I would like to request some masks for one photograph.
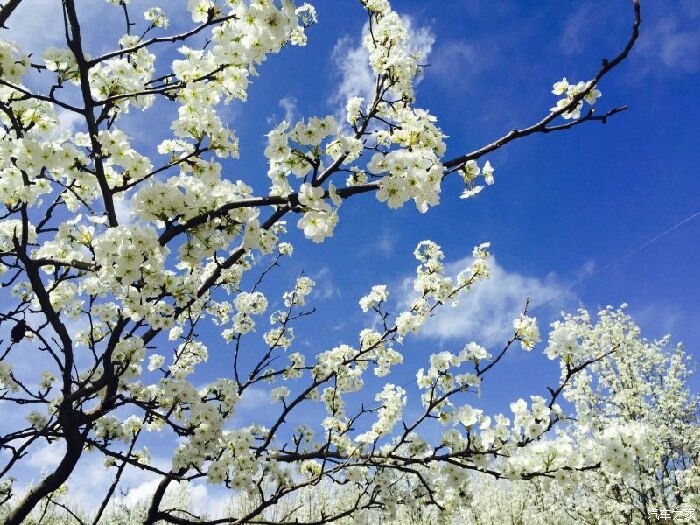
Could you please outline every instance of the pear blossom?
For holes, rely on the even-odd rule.
[[[246,515],[234,519],[255,522],[284,514],[287,521],[350,520],[366,524],[432,507],[440,510],[439,522],[470,506],[474,474],[519,481],[547,478],[552,492],[572,490],[581,479],[591,480],[596,493],[606,493],[608,480],[656,502],[698,492],[696,421],[682,414],[697,413],[697,402],[682,389],[688,368],[680,348],[670,357],[662,351],[668,341],[648,343],[622,311],[604,310],[595,324],[585,311],[553,323],[544,355],[560,366],[559,386],[511,401],[509,416],[491,412],[481,396],[490,372],[516,340],[529,351],[541,340],[536,320],[525,313],[513,321],[513,336],[499,354],[484,342],[463,341],[413,353],[406,345],[441,308],[458,303],[490,276],[490,243],[474,246],[468,263],[456,271],[438,243],[424,239],[415,248],[416,272],[396,288],[379,282],[355,300],[363,312],[376,312],[349,334],[326,327],[322,338],[305,334],[325,293],[300,267],[292,277],[279,269],[306,244],[331,242],[349,200],[369,191],[390,210],[411,202],[424,214],[444,201],[448,176],[459,179],[465,199],[494,184],[494,166],[479,153],[446,160],[447,136],[434,113],[417,105],[416,89],[427,61],[415,47],[409,23],[387,0],[362,0],[358,7],[368,21],[361,40],[375,88],[371,93],[348,93],[337,115],[287,115],[288,122],[272,122],[261,148],[268,180],[264,184],[237,164],[253,145],[224,107],[244,104],[270,56],[313,43],[318,14],[313,4],[282,0],[200,0],[138,7],[128,0],[109,0],[90,9],[112,9],[90,54],[78,26],[86,20],[74,1],[63,2],[65,23],[52,47],[28,50],[0,38],[0,204],[0,273],[3,277],[2,330],[8,329],[0,354],[0,401],[13,428],[1,434],[0,517],[12,525],[59,507],[76,518],[64,496],[89,455],[96,455],[116,480],[102,509],[115,507],[110,500],[124,472],[145,472],[159,481],[141,522],[207,520],[165,502],[174,487],[207,481],[246,499]],[[554,84],[552,92],[560,98],[551,111],[574,120],[601,96],[596,81]],[[31,487],[16,487],[15,473],[51,442],[60,444],[62,459]],[[325,482],[339,490],[334,509],[312,509],[307,517],[283,506]],[[416,390],[398,376],[416,363]],[[12,28],[14,6],[4,2],[3,15]],[[158,433],[157,455],[143,444]],[[664,485],[658,490],[648,484],[658,474]],[[580,486],[588,501],[600,497]],[[115,29],[110,25],[115,17],[127,19]],[[665,382],[653,375],[668,370]]]

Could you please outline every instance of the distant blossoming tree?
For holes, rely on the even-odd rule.
[[[583,473],[574,481],[569,479],[553,488],[552,495],[574,520],[584,523],[654,523],[663,511],[672,511],[675,522],[691,522],[700,516],[700,398],[690,392],[688,382],[691,372],[690,359],[681,346],[670,347],[670,336],[654,342],[642,339],[639,328],[622,309],[616,311],[608,307],[599,313],[596,323],[584,309],[574,316],[568,315],[555,325],[549,343],[569,345],[578,352],[580,348],[614,346],[616,351],[577,376],[565,395],[575,406],[578,421],[570,428],[570,435],[580,437],[612,425],[642,423],[648,427],[648,452],[635,454],[614,476],[604,469]]]
[[[3,342],[0,349],[0,407],[22,423],[10,428],[0,422],[0,496],[8,525],[20,525],[34,510],[60,504],[60,496],[77,465],[88,456],[101,455],[113,482],[96,507],[90,522],[99,524],[127,468],[148,471],[160,480],[143,517],[144,524],[300,522],[292,513],[271,519],[268,513],[299,492],[322,481],[345,486],[344,496],[309,522],[322,523],[379,509],[390,513],[402,506],[449,510],[461,505],[472,471],[502,478],[574,477],[591,469],[614,475],[635,468],[651,442],[643,423],[630,416],[607,422],[594,405],[576,403],[578,422],[590,421],[584,434],[548,437],[549,430],[563,426],[569,417],[557,402],[565,391],[582,392],[585,371],[620,349],[612,339],[583,345],[575,321],[555,327],[547,352],[561,363],[561,382],[546,395],[513,401],[510,415],[488,415],[468,403],[485,377],[516,342],[530,350],[540,339],[536,321],[525,312],[514,323],[513,336],[495,356],[474,342],[457,352],[432,354],[416,375],[421,407],[417,416],[406,418],[407,391],[392,382],[369,394],[365,375],[388,376],[402,360],[401,341],[418,331],[435,310],[454,301],[489,276],[488,243],[474,247],[472,264],[453,279],[446,274],[441,248],[429,240],[419,243],[413,301],[404,311],[390,312],[388,287],[375,285],[359,304],[373,316],[354,340],[313,354],[295,347],[295,323],[313,311],[307,304],[315,283],[305,275],[273,297],[260,287],[275,266],[294,251],[285,230],[291,217],[309,240],[319,243],[332,236],[345,200],[370,193],[393,209],[412,200],[421,212],[438,205],[445,177],[462,177],[466,199],[493,182],[494,168],[483,157],[517,139],[605,120],[624,108],[593,113],[601,79],[626,58],[639,34],[640,8],[635,0],[632,33],[624,47],[587,82],[553,84],[559,102],[537,123],[512,131],[473,152],[446,160],[445,135],[430,112],[415,106],[413,86],[422,69],[421,56],[411,51],[407,28],[387,0],[360,0],[369,24],[363,40],[376,81],[372,99],[349,98],[343,123],[328,115],[281,123],[268,133],[269,193],[258,196],[246,181],[231,179],[222,159],[239,156],[238,138],[220,116],[221,105],[245,98],[258,64],[287,46],[304,46],[317,14],[312,6],[285,0],[188,0],[188,27],[181,29],[185,1],[147,9],[139,22],[129,0],[109,0],[126,20],[126,33],[116,42],[101,42],[99,55],[89,54],[80,6],[75,0],[62,0],[63,18],[51,29],[65,35],[64,47],[26,50],[7,40],[0,41],[0,263]],[[202,480],[248,495],[255,504],[236,517],[208,521],[163,503],[167,487]],[[47,442],[63,444],[61,461],[28,488],[13,486],[13,476],[31,450]],[[277,410],[271,425],[233,423],[237,407],[260,385],[268,384]],[[124,129],[135,121],[147,126],[149,112],[166,112],[177,106],[168,134],[137,146]],[[231,365],[212,380],[198,379],[207,366],[208,344],[201,334],[215,330],[227,344]],[[172,436],[168,466],[152,463],[146,441],[155,432]],[[324,416],[294,429],[286,421],[309,406],[320,406]],[[0,25],[11,27],[20,0],[0,1]],[[422,430],[436,420],[444,426],[440,438],[428,439]],[[128,201],[130,220],[120,222],[119,205]],[[64,519],[84,523],[74,511],[64,506]]]
[[[449,523],[502,524],[579,525],[650,524],[667,522],[696,524],[700,511],[700,397],[690,392],[689,381],[692,371],[690,358],[681,345],[671,346],[669,335],[653,342],[643,338],[640,329],[625,312],[624,305],[618,310],[608,307],[598,312],[597,320],[583,309],[554,323],[546,353],[551,358],[565,358],[588,348],[616,348],[613,352],[581,372],[564,391],[564,397],[575,406],[576,420],[559,429],[560,446],[568,447],[605,428],[633,425],[646,426],[646,450],[632,450],[632,461],[622,460],[619,468],[603,468],[501,482],[484,479],[484,474],[473,480],[467,495],[471,503],[458,508]],[[428,523],[436,516],[427,509],[411,522]],[[616,452],[608,455],[604,461],[620,461]],[[617,448],[615,441],[607,441],[607,447]]]

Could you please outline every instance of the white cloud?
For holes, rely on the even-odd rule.
[[[643,334],[650,339],[660,338],[670,333],[674,341],[685,341],[689,345],[700,336],[700,310],[686,306],[682,307],[675,303],[662,301],[641,305],[631,304],[628,312],[638,325],[642,327]]]
[[[290,96],[286,96],[279,100],[278,106],[285,112],[281,118],[276,112],[266,118],[268,125],[275,125],[283,120],[289,123],[291,123],[297,120],[298,108],[298,101],[296,97]]]
[[[96,511],[114,478],[114,470],[104,467],[104,457],[99,453],[84,452],[79,463],[67,481],[69,489],[67,499],[69,506],[74,509],[90,513]],[[61,441],[37,448],[27,459],[20,469],[12,473],[20,480],[16,487],[16,497],[21,499],[41,472],[52,472],[65,454],[65,442]],[[124,491],[125,497],[113,497],[108,509],[119,504],[125,504],[134,509],[138,503],[143,504],[146,498],[153,494],[160,478],[154,473],[127,465],[124,471],[118,488]],[[187,502],[181,497],[176,498],[183,505],[191,503],[197,512],[219,512],[223,510],[222,498],[208,498],[206,487],[203,494],[200,485],[192,485],[187,495]],[[170,459],[160,456],[154,456],[151,462],[153,466],[168,471]],[[177,493],[175,486],[165,494],[172,497]],[[26,469],[33,466],[33,470]]]
[[[65,454],[65,442],[53,442],[55,443],[45,445],[30,454],[25,463],[30,466],[35,467],[40,470],[50,472],[56,468]]]
[[[435,42],[435,36],[430,27],[428,26],[417,27],[413,19],[408,16],[401,16],[402,20],[404,23],[409,35],[409,43],[410,51],[419,53],[421,57],[421,63],[426,64],[432,51],[432,47]]]
[[[334,103],[343,104],[349,97],[360,96],[366,99],[371,98],[375,84],[375,77],[368,63],[369,57],[368,51],[361,44],[356,46],[354,40],[348,37],[342,37],[336,44],[332,52],[332,57],[341,76],[341,80],[332,98]]]
[[[653,21],[652,25],[642,32],[638,46],[641,53],[647,58],[649,71],[658,71],[662,65],[678,73],[697,73],[700,69],[700,32],[694,19],[700,15],[700,8],[687,4],[684,9],[681,4],[673,6],[669,5],[664,11],[664,16]]]
[[[57,112],[57,114],[59,121],[59,130],[64,133],[73,134],[80,130],[80,128],[85,122],[84,117],[78,113],[60,108]]]
[[[130,508],[134,508],[140,503],[145,501],[152,496],[155,492],[159,483],[159,479],[154,479],[145,481],[128,490],[128,491],[124,497],[123,503]]]
[[[579,269],[576,274],[577,282],[591,278],[595,274],[597,270],[597,266],[594,260],[587,260]]]
[[[591,24],[591,20],[595,13],[597,8],[591,5],[582,5],[569,19],[566,24],[561,39],[562,49],[565,54],[572,55],[580,54],[587,49],[587,41],[591,32],[597,30],[595,24]]]
[[[695,73],[700,71],[700,31],[670,31],[662,33],[661,45],[659,50],[661,58],[665,65],[673,69],[688,73]]]
[[[133,221],[134,217],[133,209],[131,203],[130,197],[125,197],[123,198],[114,200],[114,205],[117,218],[119,224],[123,225],[127,225]]]
[[[269,407],[272,403],[269,392],[270,391],[263,388],[253,387],[248,387],[242,395],[239,405],[237,407],[237,412],[252,412]]]
[[[376,247],[377,251],[386,257],[392,256],[394,252],[395,242],[395,238],[389,230],[385,229],[376,243]]]
[[[45,0],[23,0],[6,23],[8,30],[3,36],[17,43],[25,50],[37,53],[42,51],[51,46],[66,47],[63,15],[60,2],[49,2]],[[117,39],[122,36],[124,29],[123,16],[121,10],[108,5],[103,1],[79,2],[78,10],[82,31],[83,42],[87,47],[88,52],[99,53],[115,47]]]
[[[187,483],[179,482],[170,484],[167,488],[161,508],[180,508],[209,519],[220,519],[226,516],[228,508],[232,500],[232,494],[224,488],[209,486],[199,483]],[[135,508],[148,502],[154,493],[160,480],[154,479],[142,483],[129,490],[120,503],[130,508]]]
[[[340,297],[341,293],[339,288],[335,286],[332,277],[332,273],[328,267],[322,267],[316,275],[311,276],[316,283],[312,297],[317,300],[325,300],[334,297]]]
[[[114,471],[105,469],[101,454],[85,454],[78,466],[67,482],[69,489],[66,502],[71,509],[90,514],[96,511],[113,480]],[[223,487],[208,486],[201,482],[185,483],[179,482],[168,485],[161,508],[180,508],[210,519],[219,519],[225,517],[232,501],[232,493]],[[127,507],[132,510],[143,509],[149,502],[161,479],[157,474],[127,466],[124,471],[118,490],[107,507],[107,513],[114,509]],[[42,458],[53,459],[54,452],[47,450],[57,448],[51,445],[34,454],[37,460]],[[32,483],[15,487],[15,498],[22,498],[30,487]],[[168,462],[156,460],[153,464],[166,471]],[[51,471],[44,465],[35,465],[43,470]]]
[[[65,45],[65,35],[62,30],[63,20],[60,2],[48,2],[26,1],[20,3],[6,24],[8,30],[3,37],[18,43],[22,48],[32,51],[42,50],[50,46],[56,46]],[[50,27],[55,27],[59,30],[51,31],[46,31]]]
[[[360,248],[359,254],[364,257],[373,257],[379,255],[386,258],[390,258],[394,255],[397,241],[396,233],[390,229],[385,227],[370,238],[367,239],[367,243]]]
[[[483,52],[477,49],[475,45],[462,40],[453,40],[442,43],[435,49],[434,58],[430,62],[430,72],[448,76],[450,73],[454,74],[455,67],[459,66],[460,68],[467,67],[471,73],[475,69],[480,67],[485,62]],[[449,78],[450,82],[455,79]]]
[[[491,271],[491,278],[476,284],[471,290],[464,293],[456,307],[445,306],[437,310],[435,316],[428,321],[421,332],[423,336],[444,340],[449,339],[461,339],[487,343],[494,337],[507,338],[512,333],[512,322],[523,310],[526,300],[530,300],[529,310],[533,316],[542,315],[541,308],[548,307],[560,309],[561,302],[570,301],[573,297],[568,288],[554,273],[542,278],[529,276],[506,270],[492,258],[489,264]],[[446,266],[447,275],[455,276],[463,269],[471,264],[471,258],[468,257]],[[407,302],[413,294],[411,280],[406,280],[403,287],[403,301]]]
[[[637,65],[636,72],[638,76],[641,67],[645,66],[645,72],[657,71],[663,67],[685,73],[695,73],[700,71],[700,32],[694,19],[700,16],[700,2],[687,0],[682,2],[670,3],[658,8],[660,16],[649,17],[644,23],[639,40],[636,45],[636,51],[645,56],[647,63]],[[569,55],[580,55],[590,48],[590,43],[600,38],[598,24],[590,22],[594,20],[602,20],[614,16],[615,5],[611,2],[607,4],[592,5],[588,4],[581,5],[568,19],[560,37],[560,46],[563,53]],[[624,25],[621,35],[626,33],[627,29]]]
[[[279,101],[279,105],[284,111],[284,115],[283,119],[289,123],[293,122],[296,118],[297,110],[297,99],[294,97],[288,96],[283,98]]]

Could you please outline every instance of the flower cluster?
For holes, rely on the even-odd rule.
[[[193,148],[188,139],[199,145],[206,141],[210,150],[222,157],[237,155],[237,141],[235,135],[226,127],[214,108],[221,100],[246,99],[250,75],[255,73],[255,66],[261,63],[269,53],[278,53],[284,44],[305,45],[306,39],[303,29],[316,17],[311,6],[302,7],[297,11],[292,2],[283,2],[280,8],[268,1],[230,2],[228,12],[224,13],[210,0],[191,0],[188,5],[194,22],[206,24],[214,17],[220,17],[223,21],[214,27],[211,44],[206,50],[197,50],[184,45],[178,50],[184,58],[172,61],[172,70],[176,80],[186,87],[178,91],[178,99],[181,103],[177,119],[171,124],[177,138],[173,143],[175,148],[187,152]]]
[[[359,303],[363,312],[367,312],[371,309],[378,308],[381,303],[388,301],[388,292],[385,285],[374,285],[370,293],[360,299]]]
[[[174,355],[172,365],[168,368],[175,379],[182,379],[195,372],[195,366],[207,360],[208,356],[207,347],[199,341],[187,341],[180,345]]]
[[[143,46],[141,48],[125,57],[120,56],[105,60],[89,70],[89,78],[92,96],[99,101],[109,101],[113,106],[110,113],[115,117],[121,113],[128,111],[131,105],[139,109],[147,109],[155,102],[155,95],[137,95],[146,91],[153,78],[155,70],[155,55]],[[119,42],[120,46],[127,48],[135,46],[139,43],[139,37],[135,35],[124,35]],[[79,83],[79,76],[70,75],[70,81]]]
[[[304,179],[310,174],[315,178],[324,171],[324,157],[329,164],[348,163],[358,157],[362,148],[362,143],[353,137],[341,135],[334,118],[329,116],[324,118],[311,118],[307,123],[299,122],[290,130],[286,120],[268,134],[268,145],[264,153],[271,163],[267,174],[272,183],[271,194],[286,196],[293,192],[289,176]],[[318,243],[332,235],[338,220],[337,210],[342,202],[331,182],[327,191],[318,185],[305,182],[299,186],[297,197],[302,215],[297,224],[304,232],[306,237]],[[322,142],[328,137],[334,137],[331,142],[322,147]]]
[[[13,109],[20,114],[16,117],[32,128],[32,132],[23,137],[0,141],[0,199],[7,207],[14,207],[21,203],[36,207],[43,205],[42,195],[52,193],[55,189],[51,183],[53,179],[66,182],[74,180],[75,166],[83,162],[84,156],[78,153],[75,148],[62,137],[49,138],[58,127],[58,120],[52,107],[47,103],[31,101],[22,102],[22,107],[16,107],[18,103],[13,103]],[[91,195],[96,186],[93,177],[77,177],[86,179],[85,188],[76,189],[75,196]],[[75,200],[74,196],[66,196],[67,204]],[[2,88],[0,88],[0,103],[2,100]],[[4,125],[12,125],[9,121]]]
[[[10,364],[0,360],[0,390],[8,389],[15,391],[20,387],[16,383],[12,377],[12,368]]]
[[[565,95],[563,99],[558,100],[556,106],[549,111],[558,112],[568,107],[561,115],[566,119],[579,119],[585,102],[590,105],[594,105],[597,99],[601,96],[601,92],[590,82],[579,81],[577,84],[570,84],[565,77],[561,80],[553,84],[552,93],[559,96]],[[574,105],[575,100],[577,101]]]
[[[437,305],[445,303],[455,303],[460,293],[469,289],[477,282],[489,277],[489,273],[487,260],[489,256],[488,251],[489,243],[484,243],[474,248],[472,253],[473,259],[471,267],[466,268],[457,275],[456,282],[449,276],[444,275],[443,253],[439,246],[431,241],[422,241],[415,250],[414,254],[421,263],[417,270],[417,274],[414,284],[414,290],[419,294],[411,303],[411,308],[399,314],[396,321],[398,334],[402,336],[410,332],[416,332],[424,323]]]
[[[245,101],[259,65],[286,46],[307,44],[306,28],[318,21],[314,7],[289,0],[189,0],[183,4],[194,25],[180,33],[167,34],[169,26],[185,24],[169,4],[145,9],[142,20],[129,16],[130,0],[107,0],[126,14],[128,33],[115,41],[115,49],[94,57],[81,47],[74,2],[65,2],[66,46],[28,52],[0,40],[0,202],[6,207],[0,220],[0,268],[9,302],[0,319],[11,335],[0,357],[0,401],[28,407],[18,419],[27,428],[4,435],[5,473],[42,439],[68,440],[78,451],[100,450],[110,468],[146,468],[152,454],[138,442],[147,433],[164,431],[172,437],[172,464],[147,467],[172,483],[202,479],[263,500],[246,519],[264,520],[267,509],[303,486],[327,479],[360,492],[352,518],[372,522],[370,510],[381,507],[386,514],[435,502],[446,514],[464,503],[475,469],[510,478],[544,475],[562,486],[593,468],[635,494],[651,494],[648,479],[664,479],[663,488],[646,498],[651,502],[676,491],[698,493],[700,471],[676,466],[691,461],[698,434],[660,418],[659,412],[672,413],[674,423],[698,409],[681,388],[687,369],[680,350],[673,359],[659,357],[660,344],[640,340],[638,330],[621,312],[603,311],[596,326],[584,311],[554,324],[545,354],[561,363],[561,385],[547,398],[535,395],[511,403],[511,414],[490,415],[477,404],[487,374],[516,340],[528,351],[541,339],[535,319],[523,314],[512,323],[516,334],[496,357],[476,342],[432,352],[415,377],[420,395],[411,406],[405,388],[383,380],[405,361],[402,345],[444,305],[455,305],[460,296],[489,275],[489,243],[474,247],[469,266],[454,276],[439,245],[423,240],[414,251],[418,264],[410,298],[391,305],[388,287],[378,283],[359,302],[360,310],[378,314],[348,342],[337,341],[316,350],[294,333],[310,314],[315,282],[303,274],[283,294],[269,295],[269,275],[295,248],[284,240],[290,215],[306,238],[319,244],[333,235],[344,199],[371,191],[391,209],[413,200],[421,214],[440,203],[442,182],[449,172],[460,173],[469,198],[495,182],[490,161],[443,162],[447,140],[432,113],[415,106],[414,88],[425,60],[413,48],[407,25],[386,0],[361,0],[370,20],[362,39],[376,83],[373,94],[348,97],[344,115],[308,117],[278,124],[267,134],[269,193],[261,195],[228,171],[239,154],[239,141],[221,108],[231,101]],[[593,104],[601,94],[592,83],[569,84],[564,78],[552,91],[563,97],[552,110],[569,119],[580,119],[583,103]],[[165,111],[173,106],[168,134],[145,142],[125,116],[138,110]],[[194,373],[210,367],[208,330],[222,333],[233,367],[221,378],[214,369],[205,383],[193,381]],[[242,427],[233,420],[238,406],[264,391],[268,424]],[[285,424],[316,401],[323,420],[289,431]],[[562,429],[567,418],[557,401],[560,394],[576,408],[576,419]],[[418,435],[430,420],[442,425],[431,440]],[[174,43],[168,61],[156,60],[156,48]],[[155,498],[159,519],[178,519]],[[0,508],[12,487],[1,481]],[[32,366],[18,366],[16,361],[41,356]],[[646,380],[660,370],[669,371],[665,380]],[[374,401],[357,393],[373,385]],[[258,342],[254,352],[242,348],[251,338]],[[545,436],[555,425],[559,432],[553,440]],[[336,187],[340,175],[348,187]],[[647,421],[661,436],[651,435]]]
[[[486,161],[482,168],[479,167],[475,160],[468,160],[461,170],[460,173],[467,187],[460,197],[464,199],[469,198],[479,193],[483,190],[484,186],[476,184],[476,182],[479,176],[483,177],[485,183],[490,186],[494,184],[494,176],[493,178],[494,169],[488,160]]]
[[[513,326],[515,329],[516,338],[520,341],[521,345],[524,350],[531,350],[540,340],[540,332],[535,318],[523,314],[518,318],[513,321]]]
[[[304,306],[306,303],[306,298],[310,295],[313,290],[315,283],[312,279],[306,276],[300,276],[296,282],[294,290],[283,293],[283,300],[286,307],[289,308],[293,306]]]
[[[381,392],[375,396],[375,401],[380,402],[381,406],[378,412],[378,416],[377,420],[372,426],[370,430],[356,437],[355,441],[359,443],[369,444],[374,442],[381,436],[390,432],[402,417],[403,410],[407,401],[405,389],[392,384],[386,384]]]
[[[104,297],[111,293],[118,303],[106,303],[99,308],[107,320],[114,316],[117,306],[128,317],[134,320],[146,319],[152,327],[170,327],[173,321],[173,304],[162,297],[163,288],[174,290],[179,286],[174,271],[165,269],[165,263],[169,250],[159,243],[156,231],[152,228],[134,225],[108,228],[90,240],[89,247],[94,253],[95,270],[82,280],[79,291],[94,297]]]
[[[325,192],[322,188],[306,183],[301,185],[298,195],[298,199],[303,211],[303,215],[298,222],[298,227],[303,230],[306,237],[317,243],[321,242],[326,238],[332,236],[335,227],[338,221],[337,207],[342,203],[332,186],[328,189],[332,202],[336,207],[335,209],[325,201]]]

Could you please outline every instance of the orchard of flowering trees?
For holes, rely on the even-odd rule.
[[[332,244],[348,200],[367,200],[392,209],[413,205],[422,213],[440,205],[444,180],[461,180],[461,198],[469,199],[494,182],[494,168],[486,155],[526,137],[604,123],[625,108],[611,107],[597,111],[603,81],[627,58],[639,35],[641,7],[629,1],[629,34],[619,36],[619,49],[583,81],[552,80],[553,108],[542,108],[541,117],[475,149],[446,154],[446,131],[429,110],[418,105],[414,89],[427,65],[412,43],[406,22],[387,0],[359,0],[355,9],[367,19],[363,39],[375,84],[370,97],[348,93],[340,115],[307,116],[271,123],[263,152],[268,172],[249,177],[235,168],[238,157],[248,154],[225,110],[229,104],[244,104],[267,57],[307,45],[322,24],[313,5],[285,0],[184,0],[145,6],[135,0],[57,0],[61,15],[50,28],[64,44],[44,49],[24,49],[0,33],[0,192],[0,517],[9,525],[24,523],[374,523],[378,520],[501,523],[652,523],[659,509],[700,513],[700,433],[697,401],[686,385],[692,368],[685,353],[667,340],[647,341],[624,309],[566,315],[543,336],[525,301],[521,316],[507,320],[513,334],[494,352],[471,340],[452,351],[425,351],[421,366],[406,372],[402,347],[439,311],[466,299],[491,275],[489,242],[474,246],[470,263],[453,276],[439,244],[425,239],[414,250],[417,266],[407,301],[394,300],[399,291],[378,283],[353,300],[366,316],[365,328],[330,347],[305,346],[301,325],[315,314],[313,277],[303,273],[280,289],[274,273],[313,242],[347,254],[362,247]],[[558,383],[512,400],[508,413],[490,413],[479,407],[482,382],[514,351],[531,351],[542,340],[545,355],[560,366]],[[219,517],[192,510],[185,496],[200,481],[226,490],[235,503]],[[93,501],[72,502],[69,490],[81,465],[97,462],[109,484]],[[120,499],[133,471],[156,480],[137,508]],[[238,417],[236,410],[261,392],[275,401],[260,420]],[[167,131],[146,141],[132,138],[128,129],[148,129],[155,115],[168,117]],[[34,452],[49,443],[61,452],[54,465],[27,465]],[[23,0],[0,1],[0,25],[10,29]],[[85,10],[104,9],[109,28],[85,24]],[[29,467],[35,470],[30,484],[16,481]]]

